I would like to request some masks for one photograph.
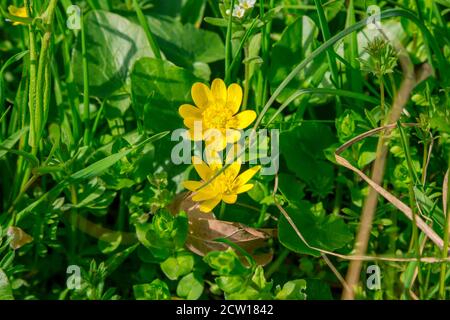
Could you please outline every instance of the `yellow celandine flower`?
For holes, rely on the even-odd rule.
[[[239,129],[246,129],[256,118],[256,111],[248,110],[238,113],[242,102],[242,88],[237,84],[232,84],[227,88],[222,79],[216,79],[212,82],[211,89],[203,83],[195,83],[192,87],[191,92],[192,98],[196,106],[188,104],[180,105],[179,112],[189,130],[189,139],[196,141],[205,140],[206,144],[211,146],[214,143],[213,150],[218,151],[225,149],[227,143],[235,143],[240,139],[241,135]]]
[[[248,191],[253,188],[253,184],[249,184],[248,181],[260,170],[260,166],[253,167],[245,171],[239,175],[241,167],[240,161],[236,161],[232,163],[219,175],[206,186],[203,186],[222,169],[222,164],[216,161],[209,165],[204,162],[198,157],[193,157],[192,159],[194,166],[202,181],[184,181],[183,185],[186,189],[195,192],[191,199],[200,203],[200,211],[205,212],[211,212],[222,200],[226,203],[231,204],[235,203],[237,199],[237,195]]]
[[[28,17],[26,8],[24,7],[17,8],[17,7],[11,5],[11,6],[8,7],[8,10],[11,15],[22,18],[26,18]],[[25,23],[17,22],[13,22],[13,25],[20,25]]]

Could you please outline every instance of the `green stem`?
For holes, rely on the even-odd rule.
[[[36,94],[37,78],[37,58],[36,43],[35,32],[32,26],[30,24],[29,29],[29,39],[30,61],[30,70],[29,101],[30,123],[29,143],[32,148],[32,154],[37,154],[36,130],[35,125]],[[25,4],[29,12],[29,6],[28,1],[25,1]]]
[[[444,233],[444,239],[443,237],[444,245],[442,250],[441,257],[444,259],[448,257],[449,242],[450,228],[450,192],[444,200],[447,204],[447,209],[445,222]],[[441,300],[446,300],[446,293],[445,289],[446,281],[446,277],[447,263],[445,262],[441,264],[440,276],[439,291],[439,296]],[[447,186],[447,190],[450,190],[450,178]],[[450,158],[448,167],[450,171],[450,169]]]
[[[77,226],[77,210],[74,208],[72,208],[70,214],[70,241],[71,259],[73,259],[74,258],[76,253],[77,235],[76,224]],[[74,186],[72,185],[70,186],[71,200],[72,204],[75,205],[77,204],[77,192]]]
[[[331,36],[329,29],[327,20],[320,0],[314,0],[316,8],[318,15],[320,28],[325,42],[329,40]],[[326,52],[329,64],[333,82],[336,88],[339,88],[339,75],[333,47],[330,47]],[[338,114],[342,114],[342,107],[341,102],[339,96],[336,96],[337,110]]]
[[[127,215],[126,208],[126,199],[128,198],[127,191],[126,189],[125,189],[121,191],[120,196],[120,202],[119,209],[118,220],[117,225],[118,223],[118,230],[123,231],[125,230],[126,219]]]
[[[408,167],[409,177],[410,181],[408,185],[410,206],[412,211],[413,224],[412,225],[412,240],[411,240],[415,250],[418,259],[417,264],[418,275],[420,296],[422,299],[424,295],[422,286],[423,282],[421,268],[421,257],[419,237],[419,233],[418,228],[416,222],[417,209],[415,204],[416,200],[414,192],[414,185],[419,183],[418,177],[414,169],[413,165],[410,151],[409,142],[403,128],[398,121],[398,127],[400,132],[402,144],[404,151]]]
[[[28,143],[32,149],[31,152],[33,155],[37,155],[38,149],[37,133],[37,129],[35,125],[36,103],[37,72],[37,61],[36,38],[34,27],[31,25],[29,25],[29,50],[30,54],[29,77],[29,91],[28,102],[30,117],[30,121],[29,138]],[[27,162],[25,165],[26,167],[21,186],[21,190],[25,186],[28,181],[31,174],[31,169]],[[24,3],[28,16],[32,18],[31,9],[31,5],[29,1],[25,0]]]
[[[247,61],[244,65],[245,69],[244,92],[243,99],[242,110],[246,110],[248,102],[249,92],[249,88],[250,88],[249,84],[250,78],[250,65]],[[248,47],[244,48],[245,56],[246,59],[248,56]]]
[[[226,209],[226,204],[223,200],[221,203],[221,205],[219,213],[219,219],[222,220],[223,220]]]
[[[235,54],[229,67],[229,75],[230,79],[228,80],[231,80],[231,74],[239,60],[239,56],[242,49],[246,50],[245,49],[245,45],[249,37],[253,31],[255,27],[258,20],[256,19],[255,18],[251,25],[247,30],[240,42],[238,49],[236,50],[236,54]]]
[[[102,103],[100,108],[96,115],[96,118],[95,118],[91,133],[91,137],[93,137],[98,127],[99,122],[102,114],[103,114],[104,109],[107,102],[106,98]]]
[[[260,213],[256,226],[258,228],[262,227],[264,223],[264,220],[266,216],[267,209],[267,205],[263,204],[261,208]]]
[[[231,75],[231,71],[232,49],[232,45],[231,41],[232,33],[232,27],[233,11],[235,0],[231,0],[230,14],[229,15],[228,19],[228,23],[226,35],[225,48],[225,83],[228,84],[230,80]]]
[[[133,0],[133,4],[140,24],[142,28],[143,28],[145,33],[151,49],[152,49],[154,56],[158,59],[162,59],[162,57],[160,49],[150,29],[148,22],[139,5],[137,0]]]
[[[48,62],[48,52],[50,44],[51,31],[47,31],[42,38],[41,45],[37,75],[36,103],[35,116],[35,127],[36,133],[35,138],[37,143],[39,143],[42,134],[43,124],[43,116],[44,112],[43,101],[45,76],[45,72]]]
[[[89,95],[89,82],[88,61],[86,43],[86,39],[84,21],[84,17],[82,13],[81,19],[81,23],[82,55],[83,77],[83,111],[84,133],[84,141],[85,145],[89,145],[90,141],[89,140],[89,126],[90,118]]]
[[[383,118],[386,119],[385,102],[385,94],[383,77],[381,75],[379,78],[380,100],[380,105],[381,113]]]
[[[276,259],[268,268],[265,274],[266,278],[269,280],[273,273],[274,273],[278,270],[288,256],[290,252],[288,249],[284,248],[283,248],[279,255]]]
[[[266,105],[265,104],[267,100],[268,86],[269,85],[268,78],[265,76],[267,75],[270,62],[271,50],[271,39],[272,21],[269,21],[265,27],[264,37],[263,42],[263,61],[264,63],[261,69],[262,71],[262,77],[263,81],[262,82],[261,93],[262,105]],[[271,10],[274,6],[274,0],[269,0],[268,10]]]

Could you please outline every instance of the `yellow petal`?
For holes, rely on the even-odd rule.
[[[252,189],[254,185],[252,184],[247,184],[243,185],[237,188],[235,192],[238,194],[247,192],[248,191]]]
[[[201,182],[197,181],[183,181],[182,183],[183,187],[191,191],[194,191],[201,187],[203,184]]]
[[[231,194],[233,195],[223,195],[222,197],[223,201],[229,204],[234,204],[237,200],[237,195],[235,194]]]
[[[246,110],[234,116],[231,120],[231,122],[234,128],[239,129],[244,129],[250,125],[256,118],[256,112],[252,110]]]
[[[12,5],[11,4],[8,8],[9,13],[14,16],[23,18],[27,18],[28,17],[26,8],[24,7],[22,7],[18,8]],[[23,25],[25,23],[19,22],[13,22],[12,25],[15,26],[19,25]]]
[[[242,97],[243,95],[241,87],[237,84],[233,83],[235,84],[231,84],[228,88],[227,95],[227,107],[231,110],[233,115],[237,113],[238,112],[242,102]]]
[[[212,83],[211,88],[212,94],[214,98],[217,105],[220,106],[225,106],[225,104],[227,100],[227,89],[225,83],[220,79],[215,79]]]
[[[200,205],[200,211],[205,212],[211,212],[219,203],[221,201],[221,197],[220,196],[216,196],[218,197],[202,202]]]
[[[210,190],[207,190],[209,185],[208,186],[198,192],[194,195],[192,196],[192,200],[197,201],[197,202],[209,200],[217,197],[218,196],[218,192],[216,192],[211,188],[208,189]]]
[[[205,150],[204,154],[206,161],[206,162],[213,171],[218,168],[221,169],[222,167],[222,156],[215,150],[207,147]]]
[[[205,84],[197,82],[192,86],[191,93],[193,99],[197,107],[201,109],[203,109],[207,107],[213,100],[213,98],[210,90]]]
[[[235,181],[235,185],[239,187],[245,184],[259,171],[261,167],[260,166],[256,166],[247,170],[237,177]]]
[[[10,14],[18,17],[26,18],[27,16],[27,11],[25,7],[22,7],[18,8],[12,5],[8,7],[8,10]]]
[[[201,110],[191,105],[187,104],[184,104],[180,106],[179,110],[179,114],[180,114],[182,118],[196,118],[201,119],[202,114]]]
[[[241,167],[241,166],[240,162],[236,161],[231,164],[230,165],[226,170],[227,175],[230,175],[230,178],[233,180],[237,177],[240,171]]]
[[[194,167],[197,173],[198,173],[202,180],[207,181],[213,176],[213,172],[212,171],[200,158],[196,157],[192,157],[192,161],[194,165]]]
[[[185,118],[183,122],[186,127],[190,129],[194,129],[195,125],[195,122],[200,120],[196,119],[198,118],[194,118],[190,117],[191,118]]]

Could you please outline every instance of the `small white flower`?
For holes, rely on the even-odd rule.
[[[233,16],[238,18],[240,19],[244,17],[245,13],[245,9],[239,5],[235,5],[233,11]],[[226,14],[229,15],[230,13],[230,9],[226,10]]]
[[[239,5],[246,10],[253,8],[255,6],[256,0],[239,0]]]

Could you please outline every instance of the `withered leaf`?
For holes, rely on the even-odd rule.
[[[32,242],[33,238],[22,230],[21,228],[10,226],[7,231],[7,235],[11,238],[10,247],[15,250],[16,250],[27,244]]]
[[[273,259],[273,253],[267,243],[270,238],[274,236],[274,230],[270,229],[258,229],[249,227],[241,223],[217,220],[212,212],[206,213],[200,211],[198,203],[194,202],[189,193],[184,193],[177,196],[169,208],[172,214],[177,214],[181,211],[186,212],[189,222],[189,230],[186,242],[186,247],[193,252],[201,256],[203,256],[212,251],[222,251],[228,249],[229,245],[225,243],[216,241],[216,239],[223,238],[228,240],[236,244],[250,254],[258,265],[266,265]],[[243,262],[246,263],[245,257],[241,256]]]

